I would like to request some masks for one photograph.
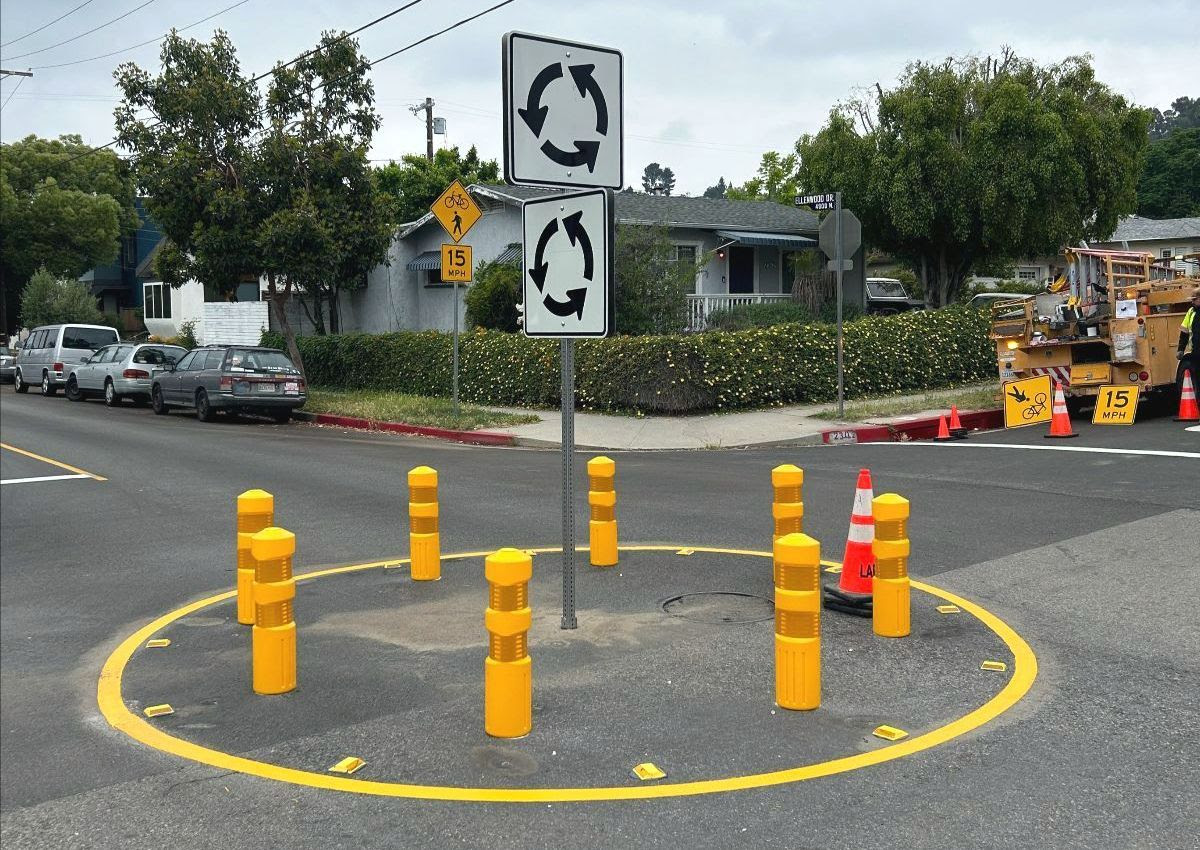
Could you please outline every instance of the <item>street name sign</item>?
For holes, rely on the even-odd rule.
[[[482,211],[459,180],[454,180],[448,188],[431,205],[431,211],[450,237],[456,242],[460,241],[482,216]]]
[[[442,243],[441,248],[441,281],[445,283],[471,283],[473,272],[473,251],[471,245],[459,245],[452,243]]]
[[[1092,421],[1093,425],[1132,425],[1135,421],[1140,391],[1139,385],[1103,385],[1099,389]]]
[[[1051,395],[1052,391],[1050,375],[1041,375],[1003,383],[1004,407],[1004,420],[1006,428],[1020,427],[1050,421],[1052,417]]]
[[[605,336],[610,332],[615,301],[613,290],[613,200],[611,191],[604,188],[527,200],[522,206],[523,252],[523,299],[525,306],[524,334],[531,337],[580,338]]]
[[[504,151],[504,177],[509,184],[572,187],[622,187],[624,154],[623,133],[623,55],[617,50],[525,33],[510,32],[502,40]]]
[[[797,196],[794,202],[796,206],[807,206],[815,210],[822,211],[835,209],[836,194],[831,192]]]

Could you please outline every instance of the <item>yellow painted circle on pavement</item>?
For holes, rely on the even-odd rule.
[[[216,750],[170,735],[129,710],[122,696],[122,674],[135,651],[158,632],[181,618],[237,596],[234,589],[195,601],[159,617],[125,639],[106,660],[98,682],[97,697],[100,710],[111,726],[145,745],[201,764],[254,776],[316,788],[378,796],[448,801],[540,803],[626,800],[699,795],[774,786],[838,774],[890,761],[940,745],[986,724],[1016,704],[1029,691],[1037,675],[1037,659],[1028,644],[1005,622],[975,603],[937,587],[913,579],[911,587],[955,605],[978,619],[1003,641],[1014,657],[1012,676],[994,697],[965,715],[931,731],[880,748],[822,762],[767,772],[687,782],[601,787],[502,788],[446,786],[368,780],[318,773],[271,764]],[[296,576],[297,581],[310,581],[322,577],[408,563],[408,558],[318,570]],[[692,551],[772,558],[771,552],[694,546]],[[680,545],[622,546],[619,550],[677,552]],[[483,557],[491,552],[471,552],[443,556],[444,561]],[[559,553],[560,547],[529,549],[531,553]]]

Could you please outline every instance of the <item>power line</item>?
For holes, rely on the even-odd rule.
[[[115,51],[84,59],[43,66],[35,66],[34,70],[52,69],[81,64],[118,55],[154,43],[160,42],[171,34],[168,32],[159,37],[152,39]],[[239,1],[199,20],[180,28],[175,29],[176,32],[184,32],[246,3],[251,0],[239,0]]]
[[[5,107],[15,94],[18,89],[19,89],[26,78],[25,76],[21,76],[18,80],[17,84],[9,94],[2,105],[0,105],[0,112]]]
[[[86,0],[84,2],[55,19],[40,27],[19,37],[3,43],[0,43],[0,47],[6,47],[37,33],[51,26],[93,2],[93,0]]]
[[[157,0],[146,0],[142,4],[127,12],[121,15],[80,34],[50,46],[23,54],[6,57],[10,60],[22,58],[45,52],[75,41],[121,20],[129,16]]]
[[[369,63],[371,67],[418,46],[455,29],[514,2],[514,0],[502,0],[502,1],[476,14],[463,19],[449,26]]]

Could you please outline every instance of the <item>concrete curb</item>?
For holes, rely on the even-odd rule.
[[[934,438],[937,433],[940,417],[927,417],[881,425],[855,426],[823,431],[820,438],[823,443],[829,445],[876,442],[899,442]],[[971,430],[990,430],[1003,427],[1003,409],[998,408],[960,413],[960,420],[964,428]]]
[[[822,433],[814,433],[790,438],[748,443],[734,443],[709,446],[637,447],[586,444],[577,442],[575,446],[576,451],[622,452],[701,452],[713,450],[725,450],[817,445],[822,444]],[[561,441],[513,435],[515,445],[528,448],[556,449],[561,447]]]
[[[318,414],[302,411],[293,411],[293,418],[300,421],[316,424],[428,437],[475,445],[512,447],[518,444],[513,435],[486,431],[465,431],[415,425],[328,414]]]

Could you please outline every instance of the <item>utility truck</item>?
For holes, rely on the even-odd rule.
[[[1075,248],[1066,250],[1066,271],[1048,287],[1048,291],[1032,299],[1004,301],[992,306],[991,339],[995,340],[999,372],[1002,382],[1046,374],[1063,387],[1069,410],[1074,416],[1103,385],[1138,386],[1142,400],[1176,393],[1182,370],[1175,356],[1179,330],[1193,292],[1200,284],[1193,263],[1161,259],[1144,252]]]

